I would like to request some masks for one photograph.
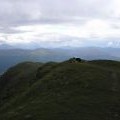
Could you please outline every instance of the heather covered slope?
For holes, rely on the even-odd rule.
[[[50,62],[45,64],[33,63],[23,63],[16,66],[10,69],[1,77],[0,82],[0,100],[1,101],[0,108],[0,119],[3,120],[119,120],[120,118],[120,62],[110,61],[79,61],[70,62],[72,61],[64,61],[66,62],[58,63]]]

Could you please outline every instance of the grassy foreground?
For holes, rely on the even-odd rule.
[[[120,62],[112,61],[82,61],[77,61],[71,62],[70,60],[60,63],[49,62],[45,64],[28,62],[21,63],[11,68],[5,73],[1,76],[0,81],[0,120],[120,120]]]

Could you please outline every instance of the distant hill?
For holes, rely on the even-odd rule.
[[[5,50],[0,50],[0,73],[2,73],[10,67],[20,62],[27,61],[31,61],[36,62],[40,61],[41,62],[56,61],[61,61],[66,59],[69,58],[69,54],[68,56],[67,53],[62,52],[64,51],[59,51],[48,49],[43,49],[31,50],[15,49],[7,49]]]
[[[119,120],[120,118],[120,62],[109,60],[101,60],[87,61],[82,59],[76,58],[72,58],[63,62],[56,63],[54,62],[42,63],[26,62],[18,64],[14,66],[9,69],[1,76],[0,81],[0,120]]]
[[[14,65],[20,62],[27,61],[40,62],[38,61],[43,62],[54,61],[59,62],[63,61],[72,57],[80,57],[87,60],[102,59],[118,60],[119,62],[120,58],[120,48],[105,48],[89,47],[75,48],[71,48],[67,47],[69,48],[60,48],[48,49],[42,48],[34,50],[18,49],[0,49],[0,73],[2,73],[9,68],[9,67]]]
[[[2,44],[0,44],[0,50],[5,49],[11,49],[16,48],[12,46],[4,43]]]

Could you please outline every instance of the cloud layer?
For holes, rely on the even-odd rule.
[[[20,45],[24,47],[30,48],[39,47],[56,47],[71,46],[75,47],[84,46],[102,46],[104,47],[109,46],[116,47],[120,47],[120,0],[87,0],[87,2],[84,0],[42,0],[0,0],[0,44],[8,44],[14,46]]]

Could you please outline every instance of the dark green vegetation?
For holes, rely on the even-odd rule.
[[[84,61],[80,59],[71,59],[62,63],[58,63],[50,62],[45,64],[28,62],[22,63],[16,66],[9,69],[0,79],[0,120],[120,120],[120,62],[110,61]]]

